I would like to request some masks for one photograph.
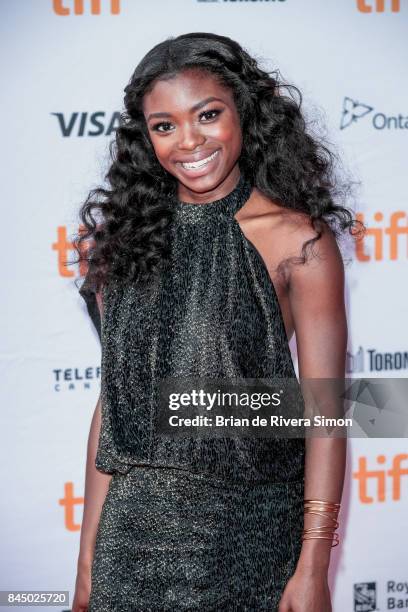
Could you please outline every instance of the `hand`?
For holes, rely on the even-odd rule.
[[[91,573],[90,569],[80,569],[77,573],[73,603],[71,612],[87,612],[88,608],[89,600],[91,589]]]
[[[295,572],[286,585],[279,603],[278,612],[332,612],[331,601],[326,569],[302,568],[297,568]]]

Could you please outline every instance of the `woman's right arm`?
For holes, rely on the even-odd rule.
[[[95,465],[101,426],[101,396],[99,396],[91,423],[87,446],[83,517],[81,526],[80,545],[77,566],[77,573],[72,612],[83,612],[87,610],[91,586],[91,571],[97,532],[102,509],[108,490],[112,475],[98,471]],[[100,315],[103,315],[103,308],[101,294],[97,292],[96,297]],[[99,322],[94,319],[94,323],[98,327]]]
[[[94,413],[91,424],[88,440],[84,498],[84,508],[80,539],[80,547],[78,559],[78,570],[82,569],[86,570],[90,569],[92,562],[97,530],[101,513],[102,507],[106,497],[112,475],[100,472],[95,466],[95,461],[99,438],[101,423],[101,398],[99,397]]]
[[[77,565],[77,574],[72,612],[81,612],[87,610],[91,586],[91,572],[97,531],[103,504],[107,494],[112,475],[98,471],[95,466],[95,461],[98,444],[101,421],[101,398],[99,397],[92,420],[88,439],[84,499],[84,507],[80,538],[80,546]]]

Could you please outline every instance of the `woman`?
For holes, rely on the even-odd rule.
[[[347,331],[344,301],[344,269],[336,238],[355,224],[351,212],[334,202],[333,155],[307,132],[299,104],[284,91],[292,89],[264,70],[234,40],[213,34],[193,33],[164,41],[153,48],[138,65],[127,87],[113,161],[107,176],[110,186],[92,191],[80,213],[85,230],[75,241],[81,259],[81,242],[92,241],[86,252],[90,267],[81,291],[102,339],[102,385],[89,436],[84,510],[73,611],[154,610],[329,612],[331,608],[327,574],[343,484],[346,446],[344,438],[172,438],[161,436],[157,426],[159,381],[189,377],[296,378],[288,342],[296,329],[300,378],[344,378]]]

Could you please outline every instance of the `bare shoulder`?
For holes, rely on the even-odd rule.
[[[316,238],[316,230],[313,226],[309,215],[304,212],[280,206],[255,188],[250,198],[238,212],[236,218],[248,239],[255,244],[269,264],[278,265],[283,259],[300,256],[303,245],[309,240]],[[341,257],[337,242],[332,230],[326,222],[321,220],[317,227],[322,236],[313,245],[313,254],[307,261],[307,266],[317,266],[319,261],[330,259],[338,261]]]

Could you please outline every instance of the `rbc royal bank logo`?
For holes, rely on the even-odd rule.
[[[372,612],[377,610],[376,603],[377,603],[376,590],[376,582],[367,582],[363,583],[358,583],[354,584],[354,612]]]

